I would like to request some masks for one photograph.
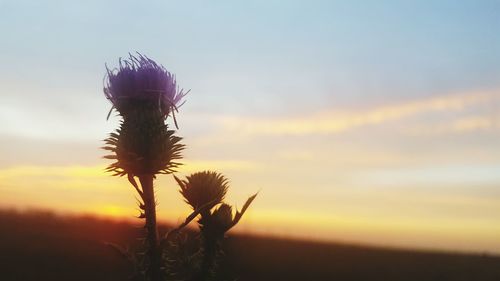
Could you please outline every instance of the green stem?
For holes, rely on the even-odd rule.
[[[145,227],[147,231],[146,238],[147,244],[148,246],[147,255],[149,259],[149,265],[147,272],[148,280],[153,281],[162,281],[161,266],[161,254],[159,242],[159,238],[156,221],[156,205],[153,184],[153,175],[142,175],[138,177],[143,191],[146,223]]]

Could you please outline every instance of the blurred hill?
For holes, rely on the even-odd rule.
[[[500,257],[496,256],[413,251],[376,248],[357,246],[239,235],[231,235],[226,241],[226,254],[223,266],[228,275],[237,277],[239,281],[322,280],[353,281],[357,280],[446,281],[500,281]],[[85,216],[77,217],[61,217],[48,212],[18,212],[5,210],[0,212],[0,281],[49,281],[68,280],[75,281],[84,280],[103,281],[126,280],[130,272],[127,263],[106,245],[102,241],[112,242],[122,245],[134,245],[142,230],[130,223]],[[168,226],[162,226],[163,230]]]

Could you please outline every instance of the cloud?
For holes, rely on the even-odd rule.
[[[418,125],[414,125],[408,128],[405,128],[404,133],[413,136],[435,136],[453,134],[460,134],[483,131],[484,132],[489,132],[500,129],[500,115],[496,112],[495,114],[485,115],[478,115],[461,117],[450,121],[435,123],[429,123]]]
[[[255,163],[250,161],[228,160],[212,160],[208,161],[200,160],[187,160],[184,165],[179,168],[179,172],[184,173],[189,173],[206,170],[229,171],[254,170],[258,168],[258,165]]]
[[[0,169],[0,180],[6,180],[14,178],[27,177],[70,177],[87,178],[98,177],[103,176],[105,166],[15,166],[7,168]]]
[[[220,121],[225,129],[245,135],[297,135],[320,134],[336,134],[366,126],[378,125],[386,122],[395,121],[419,115],[437,112],[459,112],[473,107],[487,104],[496,101],[500,101],[500,91],[494,91],[476,92],[443,96],[392,105],[383,106],[366,110],[355,111],[351,112],[325,112],[308,116],[304,116],[292,118],[279,118],[275,119],[253,118],[245,118],[231,117],[221,118]],[[457,128],[461,126],[465,131],[467,126],[474,126],[473,124],[457,124]]]
[[[0,169],[0,180],[9,180],[17,178],[57,177],[78,178],[101,178],[111,175],[111,173],[106,173],[105,170],[106,165],[72,166],[47,166],[26,165],[22,166],[16,166]],[[207,161],[203,160],[188,160],[183,162],[184,164],[179,168],[179,172],[184,173],[188,173],[210,169],[225,170],[245,170],[256,169],[257,165],[250,161],[224,160]]]

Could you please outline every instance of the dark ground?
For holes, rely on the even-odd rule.
[[[447,281],[500,281],[500,257],[481,255],[469,255],[395,250],[269,238],[232,235],[225,241],[227,246],[224,267],[240,281],[261,281],[301,280],[306,281],[327,280],[352,281],[356,280]],[[63,218],[42,212],[19,213],[7,211],[0,211],[0,281],[55,281],[62,280],[75,281],[126,280],[130,272],[126,262],[101,241],[108,241],[123,245],[134,243],[141,230],[129,224],[88,217],[70,218]]]

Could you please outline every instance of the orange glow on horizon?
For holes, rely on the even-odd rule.
[[[500,252],[500,246],[497,241],[500,230],[500,226],[491,225],[491,221],[452,219],[421,219],[394,215],[389,217],[366,214],[362,215],[337,215],[333,212],[301,211],[288,208],[280,209],[261,203],[257,200],[256,207],[250,209],[240,224],[234,231],[266,234],[331,241],[343,241],[400,247],[435,248],[439,249],[475,251],[479,248],[487,248],[491,251]],[[22,186],[22,188],[10,188],[4,184],[1,188],[3,195],[0,205],[20,208],[28,206],[56,210],[60,213],[77,214],[83,213],[123,220],[138,222],[135,218],[138,214],[133,190],[125,179],[119,180],[104,173],[103,166],[38,167],[34,166],[14,167],[0,170],[0,180],[13,186]],[[180,201],[175,189],[165,190],[157,187],[160,204],[158,208],[158,220],[178,224],[192,211]],[[471,239],[477,241],[469,246],[463,242]],[[22,194],[31,194],[21,201],[13,200],[21,198]],[[160,179],[158,186],[162,186],[167,177]],[[260,201],[272,201],[272,198],[264,198]],[[237,169],[242,167],[237,165]]]

